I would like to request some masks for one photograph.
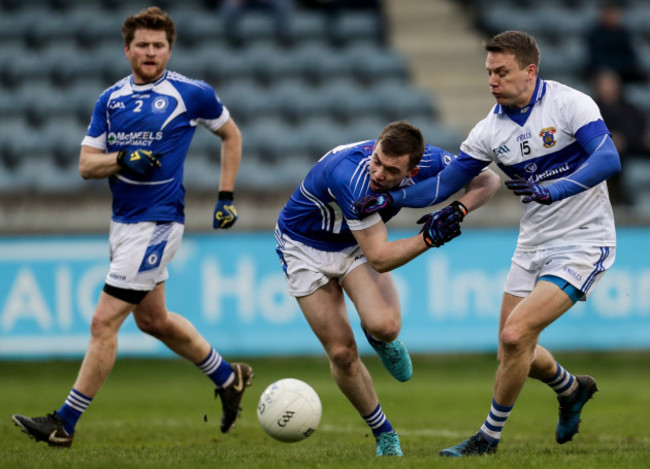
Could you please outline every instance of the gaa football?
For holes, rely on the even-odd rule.
[[[264,431],[272,437],[283,442],[295,442],[303,440],[312,434],[317,428],[320,422],[322,411],[322,407],[319,396],[311,386],[300,380],[293,378],[285,378],[272,383],[265,389],[260,398],[257,409],[258,420]]]

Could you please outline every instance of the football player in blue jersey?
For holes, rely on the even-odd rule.
[[[229,432],[239,414],[242,395],[253,377],[252,367],[244,363],[228,363],[205,339],[187,319],[166,309],[165,282],[168,276],[167,264],[172,260],[180,244],[184,226],[184,208],[183,165],[196,125],[201,124],[221,138],[221,170],[218,201],[212,219],[215,230],[231,228],[238,218],[233,202],[234,185],[241,158],[241,136],[237,126],[211,87],[204,82],[188,78],[166,69],[176,34],[172,19],[157,7],[151,7],[125,19],[122,30],[126,56],[133,72],[103,92],[97,101],[80,154],[80,174],[85,179],[108,178],[113,197],[113,210],[110,228],[110,268],[90,326],[91,335],[89,345],[74,385],[60,409],[44,417],[13,416],[13,420],[30,437],[56,447],[71,447],[77,422],[103,384],[115,363],[119,328],[131,312],[139,329],[161,341],[174,352],[195,364],[214,384],[222,405],[221,432]]]
[[[538,341],[540,333],[580,300],[585,301],[604,272],[614,263],[616,244],[614,219],[605,180],[620,171],[619,156],[595,102],[585,94],[554,81],[542,80],[539,75],[540,51],[533,37],[521,31],[506,31],[488,40],[485,45],[489,87],[497,103],[485,119],[477,124],[463,143],[458,157],[436,177],[401,191],[367,197],[359,203],[363,216],[373,213],[376,205],[420,207],[432,205],[454,193],[493,160],[511,179],[505,183],[522,201],[523,210],[518,241],[503,296],[499,328],[498,365],[491,406],[487,418],[476,434],[461,443],[441,451],[440,455],[454,457],[495,453],[503,428],[528,376],[545,382],[556,392],[559,403],[559,416],[555,438],[559,444],[569,442],[578,431],[583,407],[597,390],[595,378],[587,375],[574,375],[564,369]]]
[[[322,344],[329,359],[331,372],[336,383],[371,429],[376,439],[376,449],[379,456],[402,455],[399,438],[383,411],[373,386],[372,378],[360,358],[345,304],[344,294],[348,295],[357,310],[365,336],[391,375],[400,381],[407,381],[412,375],[412,363],[406,348],[398,338],[401,326],[401,315],[397,290],[389,271],[405,264],[431,247],[439,247],[459,234],[459,223],[468,212],[484,204],[498,189],[501,179],[489,169],[473,178],[463,195],[434,217],[424,216],[421,234],[389,242],[384,222],[396,215],[399,209],[388,207],[363,220],[359,219],[354,202],[366,193],[374,194],[409,186],[424,178],[429,178],[441,171],[455,156],[437,147],[426,145],[419,129],[406,122],[395,122],[388,125],[377,139],[339,146],[330,151],[315,164],[280,213],[276,229],[277,252],[284,270],[290,294],[295,297],[308,323]]]

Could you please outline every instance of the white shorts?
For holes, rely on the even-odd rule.
[[[106,283],[114,287],[131,290],[150,291],[159,283],[165,281],[168,277],[167,265],[173,258],[180,244],[184,230],[184,225],[176,222],[144,222],[128,224],[111,221],[109,233],[110,251],[110,268],[106,278]]]
[[[303,297],[311,294],[324,285],[332,278],[337,278],[340,284],[348,273],[358,266],[368,261],[359,246],[353,246],[340,251],[332,252],[319,250],[280,234],[276,229],[276,238],[277,244],[276,249],[285,273],[285,277],[289,288],[289,295],[296,297]]]
[[[542,249],[535,251],[525,251],[515,250],[510,271],[506,281],[505,292],[518,297],[525,297],[530,294],[540,277],[547,275],[558,277],[564,280],[584,294],[582,300],[586,299],[605,271],[611,267],[615,259],[616,247],[576,246],[567,246],[559,248]]]

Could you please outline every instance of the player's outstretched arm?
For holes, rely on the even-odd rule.
[[[356,201],[354,205],[358,217],[362,219],[383,208],[391,206],[401,207],[420,208],[434,205],[445,200],[455,193],[468,183],[478,172],[471,174],[457,168],[456,159],[435,177],[428,178],[411,186],[382,194],[368,194]]]
[[[522,203],[535,202],[546,205],[564,199],[593,187],[608,178],[616,174],[621,170],[620,157],[610,136],[604,135],[593,139],[585,145],[585,149],[590,156],[579,169],[569,176],[558,180],[549,185],[543,186],[536,182],[530,181],[520,177],[506,181],[506,186],[513,191],[515,195],[524,196]]]
[[[232,227],[238,218],[238,214],[234,204],[234,193],[235,183],[242,157],[242,138],[240,130],[232,118],[229,118],[225,124],[213,133],[221,138],[221,165],[218,200],[213,213],[212,225],[214,229],[228,229]]]

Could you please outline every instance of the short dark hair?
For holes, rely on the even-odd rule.
[[[124,22],[122,28],[122,34],[127,47],[133,41],[136,29],[143,29],[160,30],[165,31],[168,42],[171,48],[175,40],[176,34],[175,25],[167,13],[163,11],[158,7],[148,7],[134,15],[127,17]]]
[[[520,31],[506,31],[496,35],[484,43],[484,47],[487,52],[508,53],[514,54],[516,60],[522,70],[529,65],[532,64],[539,68],[541,56],[540,50],[534,38],[530,34]]]
[[[389,124],[383,129],[376,143],[381,143],[381,149],[386,155],[393,156],[409,155],[409,170],[415,168],[420,162],[425,150],[425,140],[420,130],[411,124],[405,121],[397,121]]]

